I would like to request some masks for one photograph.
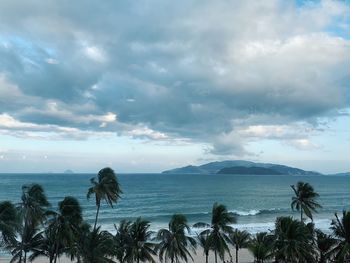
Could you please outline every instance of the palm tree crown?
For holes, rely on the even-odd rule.
[[[104,263],[115,262],[112,260],[113,256],[113,236],[107,231],[101,231],[99,226],[97,228],[92,230],[92,231],[88,228],[84,228],[84,231],[80,233],[79,240],[77,243],[77,252],[79,260],[78,262],[87,263]]]
[[[87,196],[88,200],[94,193],[96,202],[97,209],[94,227],[96,229],[97,222],[100,208],[102,200],[105,200],[107,204],[113,207],[113,204],[117,202],[120,197],[122,193],[119,183],[115,174],[112,169],[107,167],[102,169],[98,172],[97,179],[93,178],[90,181],[92,185],[88,190]]]
[[[291,206],[293,210],[295,209],[300,212],[301,221],[303,221],[303,212],[309,219],[313,220],[312,212],[317,212],[317,209],[322,207],[317,201],[319,194],[315,192],[313,187],[308,183],[300,182],[298,182],[296,186],[292,185],[290,186],[293,190],[295,195],[292,199]]]
[[[15,207],[11,202],[7,201],[2,201],[4,202],[0,202],[0,227],[1,241],[5,243],[5,244],[9,244],[15,240],[16,232],[17,227],[18,229],[18,216],[17,211]]]
[[[229,235],[230,241],[235,248],[236,252],[236,263],[238,263],[238,253],[239,249],[248,247],[250,240],[250,234],[246,231],[241,231],[237,229],[235,229],[234,232],[230,233]]]
[[[313,234],[310,230],[310,228],[301,222],[296,220],[291,217],[280,217],[276,219],[275,228],[275,251],[277,260],[282,260],[282,262],[295,262],[297,259],[297,262],[315,262],[314,258],[315,252],[313,245]]]
[[[130,241],[126,250],[126,261],[131,263],[136,261],[137,263],[146,261],[151,262],[156,262],[153,258],[156,254],[154,248],[154,244],[149,241],[153,232],[149,230],[150,225],[149,221],[144,220],[139,217],[136,221],[131,224],[129,230]]]
[[[178,263],[181,259],[187,262],[189,258],[193,260],[193,258],[189,250],[189,249],[194,250],[196,244],[196,240],[185,233],[191,231],[187,223],[187,220],[185,216],[181,214],[176,214],[172,216],[167,229],[160,229],[157,234],[157,238],[160,242],[157,246],[157,251],[159,251],[159,257],[161,262],[165,261],[166,263],[169,258],[172,263]]]
[[[331,258],[333,253],[332,253],[337,240],[330,235],[326,234],[319,230],[316,230],[316,245],[318,252],[317,258],[319,263],[325,263],[332,259]]]
[[[266,232],[259,232],[261,233],[257,233],[255,237],[253,238],[248,247],[249,250],[253,255],[256,260],[255,262],[260,263],[264,263],[264,261],[269,259],[273,257],[273,249],[274,237]]]
[[[194,227],[203,227],[208,228],[200,234],[208,235],[211,250],[213,250],[215,255],[215,263],[217,263],[217,254],[222,259],[224,259],[225,252],[229,253],[228,242],[230,242],[229,235],[234,229],[229,225],[236,222],[236,218],[234,217],[233,213],[228,212],[226,206],[222,205],[223,204],[214,203],[212,210],[211,224],[202,223],[200,222],[195,224]]]
[[[32,249],[36,248],[41,237],[39,231],[39,227],[43,224],[44,220],[47,216],[47,209],[50,205],[47,199],[46,195],[42,186],[38,184],[32,184],[30,185],[23,185],[22,190],[21,202],[18,207],[20,214],[22,225],[20,226],[18,235],[21,241],[15,242],[10,246],[12,247],[14,256],[13,259],[18,258],[20,262],[27,262],[27,253]]]
[[[336,238],[336,245],[333,251],[335,255],[336,262],[350,262],[350,211],[343,211],[342,218],[339,218],[337,214],[335,214],[336,219],[332,220],[331,226],[331,230],[334,232],[333,233]]]

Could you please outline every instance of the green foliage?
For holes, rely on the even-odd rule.
[[[45,192],[41,185],[37,184],[32,184],[28,185],[24,185],[22,188],[22,192],[21,201],[18,207],[19,214],[20,224],[18,228],[17,235],[19,237],[19,241],[17,240],[8,245],[9,250],[10,249],[13,256],[12,260],[17,260],[26,263],[27,259],[27,253],[35,249],[39,244],[42,237],[40,232],[44,222],[48,215],[47,210],[50,205],[47,199]]]
[[[96,229],[97,222],[100,208],[102,200],[105,200],[107,204],[113,207],[113,204],[117,202],[120,197],[122,193],[119,183],[115,174],[112,169],[107,167],[102,169],[98,172],[97,179],[93,177],[90,181],[93,186],[88,189],[87,198],[90,199],[91,195],[95,195],[95,199],[97,208],[94,229]]]
[[[330,261],[333,257],[333,249],[337,242],[337,240],[330,235],[328,235],[319,230],[315,230],[316,236],[316,247],[318,252],[317,259],[319,263],[325,263]]]
[[[273,258],[274,255],[273,252],[274,236],[265,232],[260,232],[255,235],[252,239],[248,247],[249,250],[253,255],[257,263],[263,263],[267,260]]]
[[[189,258],[193,260],[190,250],[194,251],[196,244],[196,240],[185,233],[191,231],[187,223],[187,220],[185,216],[181,214],[176,214],[172,216],[167,229],[160,229],[157,234],[157,239],[159,242],[157,245],[156,250],[159,254],[159,258],[161,262],[168,262],[169,259],[171,263],[177,263],[181,260],[187,262]]]
[[[114,262],[112,259],[114,255],[113,250],[114,243],[113,236],[107,231],[101,231],[99,227],[93,230],[87,229],[80,234],[77,244],[77,255],[79,259],[80,259],[82,263],[110,263]]]
[[[316,262],[315,258],[316,252],[313,245],[313,234],[312,229],[301,222],[290,217],[280,217],[276,219],[274,235],[275,234],[274,248],[275,250],[275,258],[283,262],[311,262],[309,263]]]
[[[335,256],[335,262],[349,262],[350,260],[350,211],[343,211],[342,216],[342,218],[339,218],[337,214],[335,214],[335,219],[333,219],[331,225],[331,229],[336,239],[336,244],[334,250],[333,248],[333,252]]]
[[[292,197],[292,199],[291,206],[293,210],[295,209],[301,213],[301,221],[303,221],[303,212],[309,219],[313,220],[312,212],[317,212],[318,207],[319,208],[323,208],[322,207],[317,201],[319,194],[315,192],[313,187],[310,184],[302,182],[298,182],[296,186],[292,185],[291,186],[294,192],[295,196]]]
[[[237,229],[236,229],[231,233],[229,234],[229,238],[230,242],[234,247],[236,251],[236,263],[238,263],[238,253],[239,249],[248,247],[250,242],[250,234],[246,231],[241,231]]]
[[[194,227],[199,228],[199,227],[204,228],[202,227],[208,228],[202,232],[201,235],[207,235],[209,244],[210,250],[214,251],[215,257],[215,262],[217,262],[217,254],[222,259],[224,259],[225,253],[231,254],[230,253],[228,245],[230,241],[229,234],[232,233],[233,229],[230,224],[236,223],[236,219],[232,213],[228,212],[226,207],[222,204],[214,203],[212,210],[211,224],[208,224],[200,222],[195,224]]]
[[[0,202],[0,229],[1,239],[0,244],[7,245],[15,241],[16,233],[16,231],[19,225],[18,216],[18,215],[17,211],[15,207],[11,202],[7,201],[2,201],[4,202]]]

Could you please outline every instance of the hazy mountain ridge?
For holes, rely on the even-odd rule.
[[[230,167],[224,168],[218,171],[217,174],[231,174],[250,175],[281,175],[283,174],[270,168],[258,167],[249,167],[237,166],[235,167]]]
[[[239,160],[229,160],[223,161],[212,162],[197,166],[191,165],[179,168],[164,171],[161,173],[186,174],[215,174],[224,168],[241,167],[249,168],[254,167],[266,168],[271,169],[276,172],[280,174],[289,175],[321,175],[321,173],[312,171],[306,171],[302,169],[297,168],[279,164],[267,163],[257,163],[249,161]]]

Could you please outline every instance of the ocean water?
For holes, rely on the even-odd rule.
[[[123,219],[134,219],[140,216],[151,221],[151,226],[153,230],[166,226],[173,213],[181,213],[186,215],[190,224],[201,221],[209,222],[211,209],[214,202],[224,203],[228,209],[237,215],[237,223],[235,227],[247,230],[252,233],[273,229],[275,217],[286,215],[292,215],[299,219],[299,214],[291,211],[290,204],[293,193],[290,185],[302,181],[311,183],[320,195],[319,200],[323,207],[314,217],[316,226],[327,231],[335,212],[340,212],[344,209],[350,210],[350,177],[312,176],[270,176],[224,175],[138,174],[122,174],[118,176],[123,191],[122,198],[113,209],[105,205],[101,209],[99,220],[104,229],[113,231],[114,225]],[[21,194],[21,186],[30,183],[38,183],[43,185],[54,210],[58,202],[68,195],[76,197],[82,205],[85,219],[92,223],[94,219],[96,209],[94,199],[87,201],[86,194],[90,184],[89,180],[95,174],[0,174],[0,200],[10,200],[15,203],[19,202]]]

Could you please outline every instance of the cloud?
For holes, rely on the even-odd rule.
[[[0,113],[18,126],[17,132],[28,132],[26,125],[33,125],[32,130],[47,132],[48,126],[57,132],[60,127],[72,129],[80,134],[113,133],[155,141],[184,139],[209,145],[209,152],[214,154],[239,156],[253,154],[246,151],[246,145],[253,141],[274,140],[302,149],[313,148],[312,137],[320,132],[324,121],[338,116],[340,112],[349,107],[350,99],[349,89],[350,43],[345,30],[350,24],[350,6],[342,1],[306,2],[300,6],[292,1],[188,1],[164,2],[159,0],[130,2],[94,2],[87,6],[78,1],[58,4],[33,0],[25,3],[18,1],[1,1],[0,6]],[[74,139],[74,132],[64,133]]]

